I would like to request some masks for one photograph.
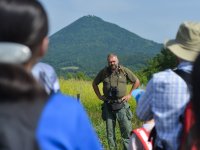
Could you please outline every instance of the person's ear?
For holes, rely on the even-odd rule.
[[[117,60],[116,58],[116,63],[119,64],[119,60],[116,56]]]
[[[47,36],[42,40],[40,47],[40,49],[39,56],[42,57],[46,54],[48,48],[49,40]]]

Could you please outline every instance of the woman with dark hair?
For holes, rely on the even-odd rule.
[[[47,32],[48,32],[47,17],[45,12],[41,5],[37,1],[1,0],[0,3],[0,70],[0,149],[11,150],[31,150],[38,149],[34,135],[40,115],[46,100],[47,96],[42,87],[40,87],[29,72],[32,66],[43,54],[46,49],[48,43]]]
[[[0,80],[0,149],[9,150],[33,150],[38,149],[36,142],[37,141],[40,149],[51,150],[60,149],[58,150],[71,149],[93,149],[97,150],[102,148],[88,118],[86,113],[81,104],[77,102],[74,98],[57,93],[53,94],[48,97],[43,88],[34,79],[31,74],[32,67],[46,52],[48,45],[48,39],[47,35],[48,31],[48,24],[46,12],[40,3],[36,0],[0,0]]]
[[[200,117],[199,119],[200,113],[200,55],[199,55],[194,63],[192,74],[192,97],[191,102],[193,114],[194,119],[193,124],[190,130],[189,129],[189,134],[187,136],[186,143],[181,147],[186,150],[200,150]]]

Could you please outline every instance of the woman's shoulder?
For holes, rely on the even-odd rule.
[[[64,93],[58,92],[56,93],[55,93],[50,96],[48,101],[50,102],[48,103],[52,103],[54,106],[58,105],[62,105],[59,107],[63,106],[64,107],[66,106],[70,107],[68,106],[73,107],[78,107],[80,105],[79,100],[80,99],[77,99],[71,96],[63,94]]]
[[[85,113],[82,104],[76,99],[70,96],[68,96],[58,92],[59,93],[52,94],[47,101],[47,102],[43,110],[42,114],[42,118],[45,120],[49,118],[50,118],[53,120],[57,120],[57,121],[64,118],[71,118],[71,116],[74,121],[74,119],[76,120],[78,116],[79,116],[83,113]]]
[[[172,70],[171,69],[167,69],[167,70],[162,71],[154,74],[153,77],[154,80],[161,80],[162,81],[167,79],[169,81],[173,81],[169,79],[173,79],[173,80],[178,78],[177,74]]]

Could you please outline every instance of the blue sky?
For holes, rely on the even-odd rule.
[[[106,21],[116,24],[146,39],[152,40],[156,42],[163,43],[167,39],[175,38],[176,33],[180,24],[185,21],[196,21],[200,22],[200,0],[138,0],[40,0],[46,9],[48,13],[50,25],[50,35],[58,31],[83,16],[90,15],[94,15],[99,17]]]

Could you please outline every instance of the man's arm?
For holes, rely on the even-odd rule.
[[[94,91],[98,98],[103,101],[106,99],[104,95],[101,95],[98,85],[93,81],[93,85],[92,83]]]
[[[128,94],[123,97],[122,98],[123,101],[127,101],[131,98],[132,92],[133,90],[139,87],[140,83],[139,79],[135,79],[137,80],[133,83],[131,88]]]

